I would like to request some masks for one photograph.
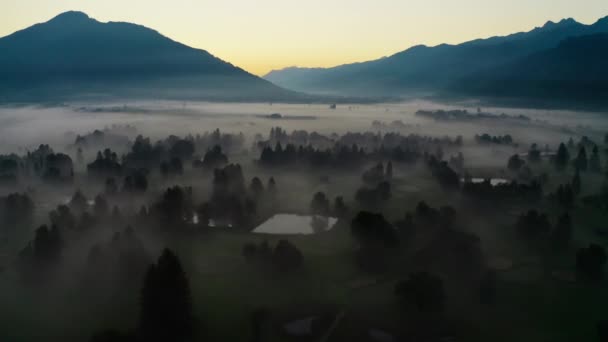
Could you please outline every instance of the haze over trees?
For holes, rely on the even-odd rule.
[[[127,23],[101,23],[79,12],[70,12],[0,39],[0,342],[77,341],[107,342],[284,341],[603,341],[608,332],[607,260],[608,231],[608,122],[604,113],[580,111],[588,106],[600,111],[605,87],[604,35],[606,18],[588,26],[568,20],[514,35],[434,47],[416,47],[381,60],[310,72],[299,86],[364,98],[313,96],[281,89],[201,50],[189,48],[147,28]],[[495,107],[504,101],[512,105],[532,102],[543,109]],[[400,101],[414,91],[424,93],[423,99]],[[438,93],[451,96],[433,102]],[[271,22],[275,30],[290,30]]]

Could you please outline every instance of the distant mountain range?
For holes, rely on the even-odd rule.
[[[563,104],[577,104],[583,101],[587,104],[608,104],[608,78],[606,52],[607,47],[608,21],[608,16],[591,25],[585,25],[568,18],[556,23],[550,22],[531,31],[513,34],[508,36],[474,40],[459,45],[417,46],[391,56],[367,62],[344,65],[331,68],[290,68],[270,72],[264,78],[278,85],[289,89],[312,93],[357,96],[396,96],[405,97],[427,95],[475,97],[522,102],[536,101],[541,102],[558,101]]]
[[[203,50],[195,49],[174,41],[149,28],[129,23],[117,22],[101,23],[80,12],[66,12],[44,23],[35,25],[0,39],[0,101],[38,101],[120,97],[145,98],[235,100],[301,100],[308,97],[284,89],[217,58]]]

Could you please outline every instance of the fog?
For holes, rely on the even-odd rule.
[[[398,119],[411,126],[400,131],[407,133],[423,133],[429,135],[446,135],[456,131],[464,136],[485,132],[495,135],[511,133],[523,143],[554,143],[563,137],[563,131],[575,134],[602,134],[608,126],[603,113],[556,110],[521,109],[487,107],[482,110],[496,114],[525,115],[548,124],[544,127],[524,125],[517,126],[509,125],[468,124],[460,126],[455,130],[453,124],[445,125],[414,117],[415,112],[421,109],[466,109],[464,105],[447,105],[423,101],[383,104],[342,104],[333,109],[324,104],[222,103],[192,102],[139,101],[126,103],[71,103],[56,107],[26,106],[12,107],[0,106],[0,144],[3,153],[13,152],[15,148],[24,150],[42,142],[61,145],[71,143],[73,136],[115,124],[136,126],[138,133],[157,139],[173,134],[178,135],[194,134],[218,128],[227,132],[245,132],[251,135],[268,133],[270,127],[279,126],[289,131],[297,129],[320,132],[324,134],[366,130],[370,129],[372,121],[377,120],[389,123]],[[275,120],[260,118],[277,112],[285,116],[312,116],[316,118],[311,120]],[[470,111],[475,111],[478,107],[470,106]]]
[[[378,334],[400,340],[498,340],[503,318],[521,314],[525,308],[542,311],[548,322],[516,322],[506,340],[515,340],[524,330],[549,339],[557,335],[548,327],[563,317],[545,312],[545,304],[527,301],[550,289],[549,300],[561,300],[573,291],[590,291],[565,318],[583,321],[566,336],[580,340],[595,334],[594,325],[602,315],[583,309],[595,300],[597,269],[580,267],[580,257],[591,242],[604,246],[606,153],[606,113],[488,107],[479,108],[473,103],[444,104],[425,101],[373,104],[336,104],[228,103],[162,101],[130,101],[121,103],[74,102],[55,106],[0,106],[0,320],[0,336],[12,341],[68,340],[79,341],[132,341],[148,333],[141,301],[145,303],[150,269],[166,247],[178,256],[188,281],[194,328],[181,328],[193,340],[277,341],[312,340],[331,332],[337,340],[373,340]],[[318,316],[309,333],[295,337],[286,324]],[[413,283],[440,280],[440,293],[420,294]],[[570,156],[561,162],[561,142]],[[585,148],[584,169],[578,156]],[[410,300],[422,295],[429,303]],[[99,333],[111,331],[116,340]],[[417,323],[404,328],[403,320]],[[554,250],[553,241],[564,245]]]

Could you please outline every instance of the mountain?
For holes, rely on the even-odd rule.
[[[548,49],[523,57],[502,65],[480,71],[459,80],[449,87],[450,93],[510,102],[539,104],[548,103],[581,107],[608,106],[608,33],[600,33],[591,35],[567,38],[556,47]]]
[[[485,69],[493,68],[540,51],[557,46],[562,40],[572,37],[608,32],[608,16],[591,25],[584,25],[572,19],[565,19],[557,23],[549,22],[528,32],[517,33],[508,36],[474,40],[458,45],[442,45],[431,47],[420,45],[381,59],[367,62],[344,65],[325,69],[289,68],[277,71],[272,71],[264,78],[287,89],[317,93],[351,95],[402,96],[434,93],[449,86],[455,81]]]
[[[276,86],[243,70],[217,58],[206,51],[192,48],[172,40],[147,27],[122,22],[99,22],[80,12],[66,12],[44,23],[35,25],[0,39],[0,101],[62,100],[69,99],[120,97],[184,99],[265,100],[297,99],[303,96]]]

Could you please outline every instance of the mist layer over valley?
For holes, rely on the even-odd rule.
[[[287,68],[259,77],[202,49],[187,46],[145,26],[124,22],[102,22],[82,12],[69,11],[0,38],[0,342],[74,341],[107,342],[192,342],[196,341],[313,342],[608,341],[608,295],[605,289],[608,240],[608,63],[608,18],[585,25],[568,18],[516,34],[473,40],[457,45],[415,46],[385,58],[330,68]],[[234,45],[254,47],[263,59],[309,53],[306,44],[288,52],[278,36],[291,36],[294,13],[309,25],[322,25],[295,10],[263,23],[254,12],[269,9],[271,1],[242,9],[230,2],[230,18],[219,18],[240,34]],[[187,2],[197,19],[163,27],[169,32],[194,24],[221,36],[195,9],[200,3]],[[264,51],[251,36],[270,24],[275,51]],[[149,24],[169,14],[150,16],[150,1],[136,9]],[[338,29],[344,11],[338,17],[324,11]],[[28,9],[33,14],[58,2],[44,2],[44,6]],[[6,15],[0,11],[0,28],[4,29]]]
[[[598,309],[607,299],[601,292],[605,239],[606,121],[601,114],[570,111],[464,107],[420,101],[378,104],[337,104],[225,103],[158,101],[69,103],[59,106],[0,106],[0,332],[11,341],[69,340],[114,341],[154,340],[153,335],[178,340],[313,340],[329,334],[332,340],[376,341],[377,334],[397,340],[515,340],[526,334],[560,340],[594,338],[603,315]],[[543,321],[515,320],[509,333],[501,329],[503,318],[517,316],[523,309],[543,313]],[[566,318],[573,325],[557,332],[551,326]],[[553,304],[528,299],[542,295]],[[178,312],[181,320],[167,321]]]

